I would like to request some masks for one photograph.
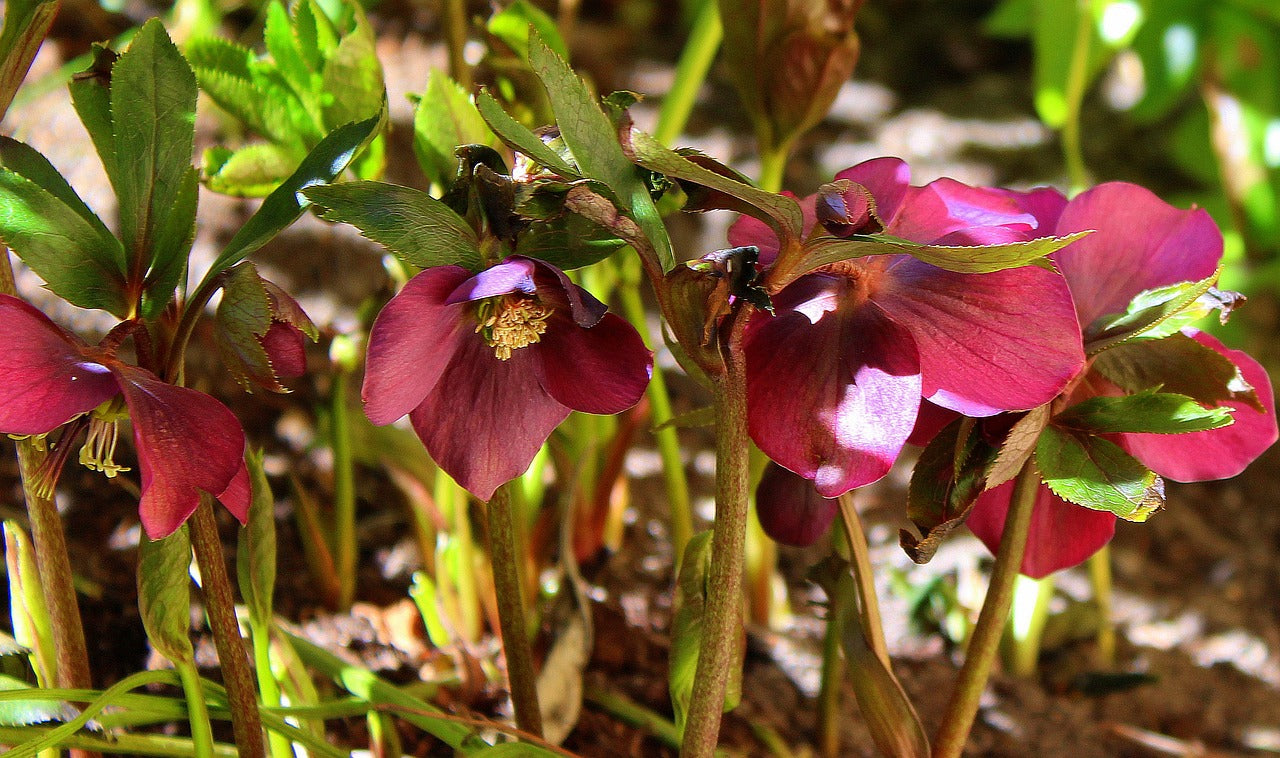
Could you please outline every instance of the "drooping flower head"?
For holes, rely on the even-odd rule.
[[[548,435],[574,410],[599,414],[616,414],[636,404],[647,386],[653,359],[635,330],[553,265],[530,258],[515,256],[475,274],[459,266],[432,267],[413,277],[382,311],[372,327],[362,394],[369,419],[376,424],[386,424],[406,415],[437,464],[477,497],[488,500],[499,485],[523,473]]]
[[[1034,266],[982,274],[955,274],[904,255],[883,255],[843,261],[797,278],[773,297],[777,316],[757,314],[748,326],[746,343],[749,430],[754,441],[776,462],[813,482],[821,495],[829,498],[879,479],[889,470],[913,428],[921,398],[975,417],[1037,406],[1055,396],[1084,363],[1079,331],[1065,284],[1059,275]],[[1054,203],[1052,195],[1027,196],[941,180],[922,187],[910,186],[908,166],[898,159],[876,159],[841,172],[823,194],[803,199],[807,235],[816,231],[840,236],[880,231],[918,243],[977,245],[1024,240],[1043,235],[1034,206]],[[778,240],[764,223],[744,217],[730,231],[731,244],[759,246],[765,264],[778,254]]]
[[[1144,291],[1213,277],[1222,256],[1222,237],[1211,217],[1202,209],[1181,210],[1170,206],[1142,187],[1125,183],[1106,183],[1075,197],[1054,217],[1045,216],[1046,233],[1061,235],[1090,228],[1096,231],[1053,255],[1066,278],[1083,328],[1110,314],[1124,313],[1133,298]],[[1245,352],[1229,349],[1207,333],[1189,327],[1159,341],[1133,341],[1123,346],[1119,364],[1114,351],[1100,351],[1058,404],[1066,407],[1091,397],[1120,395],[1148,388],[1136,384],[1147,380],[1167,391],[1198,395],[1194,382],[1205,373],[1201,361],[1234,366],[1252,392],[1204,403],[1232,409],[1233,424],[1217,429],[1179,434],[1123,433],[1112,436],[1118,445],[1157,474],[1173,481],[1200,481],[1234,477],[1278,438],[1272,387],[1264,369]],[[1082,562],[1112,539],[1117,516],[1064,501],[1042,484],[1036,503],[1022,573],[1036,578]],[[1013,487],[1012,482],[982,493],[968,518],[967,525],[994,552],[999,543]],[[1113,366],[1151,366],[1149,375],[1120,376]],[[1132,386],[1119,387],[1117,378]]]
[[[244,460],[245,436],[239,421],[224,405],[202,392],[165,383],[149,372],[118,360],[111,349],[90,345],[55,324],[37,309],[15,297],[0,294],[0,330],[6,337],[0,344],[0,433],[42,437],[75,419],[87,418],[88,436],[80,455],[81,462],[112,477],[124,469],[113,460],[118,422],[127,416],[131,420],[141,475],[140,517],[147,534],[156,540],[176,530],[198,506],[201,491],[213,494],[243,523],[247,517],[250,495]],[[64,433],[52,458],[61,463],[72,440]],[[56,469],[46,479],[49,487],[56,476]]]

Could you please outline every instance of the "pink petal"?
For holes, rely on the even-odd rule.
[[[735,247],[756,246],[759,250],[759,262],[762,266],[772,263],[779,252],[780,244],[776,233],[767,223],[751,216],[743,215],[731,225],[727,236],[730,245]],[[803,219],[802,235],[807,236],[817,224],[815,208],[816,196],[811,196],[801,199],[789,191],[780,193],[797,200],[801,208]]]
[[[749,429],[752,437],[769,457],[806,478],[813,479],[820,494],[828,498],[879,479],[889,470],[911,431],[919,404],[920,380],[911,333],[894,323],[873,305],[868,304],[848,313],[840,311],[823,316],[815,325],[802,312],[783,312],[775,318],[760,315],[749,327],[746,343]]]
[[[847,179],[861,185],[870,191],[876,202],[877,215],[887,228],[892,227],[894,221],[910,188],[910,167],[899,158],[886,157],[869,160],[835,174],[835,180]]]
[[[825,498],[820,495],[812,482],[771,461],[766,467],[756,491],[757,515],[764,532],[777,542],[798,547],[809,547],[827,532],[839,509],[838,500]]]
[[[1032,578],[1041,578],[1059,570],[1080,564],[1108,543],[1114,534],[1116,516],[1108,512],[1094,510],[1062,501],[1046,487],[1039,486],[1026,549],[1020,572]],[[965,523],[993,554],[998,550],[1015,483],[1011,481],[983,493],[968,516]]]
[[[1125,311],[1130,300],[1141,291],[1175,283],[1203,279],[1214,273],[1222,254],[1222,236],[1204,209],[1181,210],[1166,203],[1144,188],[1131,184],[1115,182],[1098,186],[1074,198],[1063,211],[1054,234],[1063,235],[1087,229],[1097,230],[1053,255],[1054,259],[1070,285],[1082,325],[1088,325],[1101,315]]]
[[[251,484],[247,467],[242,461],[241,466],[223,491],[216,494],[219,501],[243,524],[247,523],[252,496]]]
[[[945,427],[959,416],[955,411],[947,409],[922,398],[914,427],[908,440],[908,444],[924,447]]]
[[[116,381],[106,366],[85,357],[86,345],[56,325],[41,312],[18,298],[0,294],[0,402],[0,433],[20,435],[46,434],[72,418],[95,408],[118,393]]]
[[[987,416],[1005,410],[1031,409],[1052,399],[1083,366],[1083,348],[1069,293],[1062,277],[1034,266],[983,274],[955,274],[904,256],[885,275],[871,296],[895,321],[910,330],[918,348],[925,397],[936,404],[972,416]]]
[[[366,414],[373,424],[388,424],[408,413],[422,402],[434,388],[452,357],[460,340],[474,331],[475,321],[466,314],[465,305],[446,305],[445,300],[454,289],[471,277],[468,271],[456,265],[425,270],[410,280],[400,292],[388,302],[375,321],[370,334],[365,375],[362,391]]]
[[[1189,329],[1185,332],[1200,343],[1224,355],[1240,369],[1244,377],[1254,388],[1267,411],[1262,414],[1251,406],[1237,400],[1221,404],[1234,409],[1233,423],[1229,426],[1214,430],[1172,435],[1142,434],[1121,434],[1122,445],[1133,455],[1158,474],[1172,480],[1185,482],[1221,479],[1237,475],[1277,440],[1275,400],[1271,383],[1264,368],[1245,352],[1226,348],[1221,342],[1207,333]]]
[[[547,394],[539,384],[540,369],[538,355],[529,348],[516,349],[508,361],[499,361],[480,335],[459,339],[452,360],[430,394],[410,415],[411,423],[434,460],[460,484],[481,500],[489,500],[498,486],[524,473],[547,436],[568,416],[570,410]]]
[[[271,362],[271,367],[276,377],[287,378],[302,376],[306,371],[305,338],[302,332],[290,324],[279,321],[273,321],[267,332],[262,338],[262,345]]]
[[[534,351],[541,361],[542,388],[558,402],[575,410],[598,414],[615,414],[633,406],[643,394],[650,378],[652,369],[652,357],[636,330],[625,320],[613,314],[606,314],[601,321],[591,328],[581,328],[566,318],[553,320],[541,341],[527,349]]]
[[[247,509],[235,480],[244,469],[245,436],[240,423],[231,411],[212,397],[192,389],[168,385],[142,369],[121,366],[114,370],[129,409],[139,461],[142,496],[139,507],[142,524],[150,538],[159,539],[172,534],[199,505],[201,491],[217,495],[229,492],[227,504],[242,520]]]

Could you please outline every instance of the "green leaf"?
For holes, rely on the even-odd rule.
[[[274,591],[277,565],[276,556],[277,547],[273,497],[263,466],[263,454],[261,450],[250,449],[245,456],[251,482],[252,497],[246,528],[240,531],[237,549],[237,577],[241,594],[256,626],[266,628],[272,621]]]
[[[1141,522],[1163,506],[1164,498],[1163,480],[1118,446],[1101,437],[1076,434],[1051,425],[1043,429],[1036,449],[1035,458],[1046,486],[1063,500],[1092,509],[1110,512],[1125,520]]]
[[[1090,11],[1079,2],[1064,2],[1060,0],[1035,0],[1034,22],[1032,40],[1035,53],[1033,70],[1035,85],[1035,105],[1042,121],[1053,129],[1061,128],[1067,117],[1067,82],[1071,71],[1073,51],[1077,31],[1082,28],[1089,38],[1090,55],[1087,61],[1087,85],[1096,75],[1109,57],[1097,36],[1092,19],[1080,17]]]
[[[386,96],[382,66],[376,54],[374,34],[363,12],[358,5],[352,4],[356,11],[355,26],[351,33],[343,37],[332,54],[328,57],[322,70],[322,89],[325,94],[323,109],[324,122],[328,127],[372,117],[383,109]]]
[[[550,49],[566,61],[569,57],[568,48],[560,35],[555,20],[527,0],[515,0],[510,4],[494,13],[486,24],[487,31],[509,46],[518,58],[529,59],[530,39],[531,33],[536,33]]]
[[[138,586],[138,603],[142,621],[152,647],[174,663],[193,662],[194,654],[190,636],[190,578],[189,574],[192,553],[186,525],[162,540],[151,540],[143,536],[139,547]]]
[[[1110,314],[1099,317],[1084,330],[1086,351],[1091,355],[1123,342],[1138,339],[1161,339],[1176,333],[1185,326],[1190,326],[1216,309],[1228,314],[1236,299],[1213,289],[1221,271],[1217,271],[1208,278],[1194,282],[1184,282],[1144,291],[1135,296],[1122,314]]]
[[[56,15],[60,4],[59,0],[9,0],[5,4],[3,29],[0,33],[0,119],[5,115]]]
[[[1201,404],[1212,406],[1231,400],[1243,401],[1263,411],[1255,391],[1244,378],[1238,367],[1223,355],[1183,334],[1175,334],[1164,339],[1119,344],[1099,354],[1093,361],[1093,369],[1127,392],[1132,393],[1158,388],[1166,392],[1187,396]]]
[[[44,280],[51,291],[71,303],[84,308],[101,308],[121,318],[126,317],[124,276],[120,264],[123,254],[120,244],[100,223],[91,222],[53,193],[11,170],[0,170],[0,241],[7,245],[38,275]]]
[[[273,143],[294,148],[301,154],[307,145],[319,140],[323,133],[319,123],[319,113],[311,111],[302,97],[308,93],[298,93],[281,70],[274,63],[257,61],[251,50],[219,38],[196,38],[186,44],[187,56],[201,88],[218,106]]]
[[[445,204],[418,190],[380,182],[357,181],[325,186],[314,186],[303,191],[306,197],[321,208],[321,217],[330,221],[348,223],[358,228],[364,236],[384,246],[400,260],[420,268],[457,264],[474,271],[481,266],[482,256],[475,233],[466,222]]]
[[[794,276],[799,276],[826,265],[850,259],[876,255],[906,254],[943,269],[961,273],[988,273],[1032,264],[1054,271],[1053,265],[1046,256],[1085,236],[1090,232],[1078,232],[1064,237],[1048,237],[1027,241],[984,246],[948,246],[921,244],[887,235],[857,235],[842,239],[823,237],[807,244],[805,255]]]
[[[649,135],[634,129],[630,132],[630,146],[636,162],[642,167],[669,177],[703,186],[742,202],[741,212],[747,213],[769,224],[779,236],[785,248],[788,240],[799,240],[803,229],[803,216],[799,205],[793,198],[768,192],[707,168],[662,145]]]
[[[961,418],[943,428],[925,448],[912,472],[908,493],[908,516],[922,536],[918,538],[907,530],[900,530],[900,545],[912,560],[918,563],[928,563],[945,537],[963,522],[985,486],[985,472],[998,451],[984,441],[973,420]]]
[[[453,151],[458,145],[481,144],[497,149],[499,143],[472,101],[468,92],[439,70],[433,70],[429,75],[424,95],[420,98],[415,109],[413,146],[419,163],[424,173],[433,184],[443,187],[450,183],[457,171],[458,161]]]
[[[674,712],[674,720],[678,730],[683,734],[697,666],[706,604],[708,574],[710,566],[712,531],[704,531],[692,537],[686,546],[678,577],[672,624],[672,644],[669,659],[668,685]],[[730,666],[731,679],[726,689],[724,710],[728,711],[736,705],[741,696],[741,666]],[[736,657],[740,659],[745,636],[738,639],[739,653]]]
[[[156,233],[151,266],[145,278],[143,293],[142,314],[145,318],[157,318],[173,297],[185,271],[195,234],[195,221],[198,199],[198,173],[194,166],[188,166],[170,202],[171,210],[161,218]]]
[[[267,197],[257,211],[233,237],[210,269],[212,275],[225,270],[258,249],[286,227],[293,223],[310,204],[301,191],[306,188],[329,183],[342,173],[379,128],[382,118],[378,116],[359,122],[339,127],[326,136],[306,158],[295,172]]]
[[[109,260],[123,273],[126,259],[123,250],[102,221],[83,201],[53,165],[40,153],[28,145],[8,137],[0,136],[0,167],[13,172],[35,183],[80,216],[102,237],[102,251],[111,253]]]
[[[622,249],[627,244],[589,220],[575,214],[569,214],[560,219],[544,222],[534,222],[518,239],[515,253],[543,260],[565,270],[580,268],[605,259]]]
[[[7,569],[10,613],[16,641],[30,650],[29,660],[41,687],[55,687],[58,682],[58,666],[51,620],[36,564],[36,555],[29,536],[17,521],[7,520],[3,524],[5,552],[5,565]]]
[[[155,266],[169,266],[179,255],[185,260],[183,247],[194,224],[195,202],[175,203],[174,199],[184,192],[192,164],[197,79],[157,18],[147,22],[112,69],[111,103],[117,171],[115,189],[119,204],[121,238],[136,274]]]
[[[648,240],[664,271],[674,268],[675,260],[667,232],[647,186],[621,147],[618,130],[597,104],[582,81],[561,57],[548,47],[535,32],[530,39],[530,64],[541,80],[546,90],[563,139],[584,176],[599,181],[611,189],[622,205],[621,209],[634,219]]]
[[[203,157],[202,172],[206,185],[213,191],[236,197],[264,197],[272,192],[297,167],[298,157],[289,149],[274,144],[256,143],[234,150],[218,147],[207,149]]]
[[[92,61],[88,69],[73,76],[68,87],[75,108],[79,117],[89,134],[107,175],[113,186],[116,182],[116,158],[114,148],[114,128],[111,111],[110,86],[112,68],[119,55],[109,48],[94,43],[91,50]]]
[[[322,70],[325,60],[333,53],[339,42],[339,34],[332,22],[322,9],[312,0],[300,0],[294,6],[294,30],[299,42],[299,48],[310,69],[317,72]]]
[[[0,725],[9,726],[24,726],[54,722],[67,722],[76,718],[78,712],[69,702],[39,698],[27,700],[0,700]],[[0,675],[0,690],[9,692],[33,689],[27,683],[12,677]]]
[[[223,364],[242,387],[249,391],[252,382],[259,382],[276,391],[285,391],[276,378],[270,358],[261,340],[269,330],[272,322],[271,301],[263,281],[252,263],[244,262],[230,269],[222,287],[222,296],[216,312],[215,325],[215,341]]]
[[[303,56],[297,36],[294,34],[293,23],[284,4],[278,0],[271,0],[266,9],[266,19],[263,32],[265,46],[276,66],[293,91],[301,100],[316,89],[315,74]]]
[[[1129,395],[1091,398],[1068,408],[1053,419],[1054,426],[1096,434],[1123,433],[1147,433],[1170,434],[1203,431],[1225,427],[1232,423],[1231,409],[1219,407],[1207,408],[1184,395],[1161,392],[1152,389]]]
[[[1050,419],[1050,405],[1042,405],[1028,412],[1012,426],[1001,445],[998,453],[986,472],[984,488],[989,490],[1014,479],[1022,469],[1033,454],[1040,434]]]
[[[486,92],[481,92],[477,98],[477,109],[495,135],[510,148],[523,154],[567,179],[580,179],[582,174],[542,141],[537,135],[510,116],[493,97]]]

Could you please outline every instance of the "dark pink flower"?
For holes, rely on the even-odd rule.
[[[517,255],[476,274],[457,266],[432,267],[416,276],[383,308],[371,331],[363,393],[367,417],[375,424],[387,424],[409,413],[413,427],[436,462],[460,484],[481,499],[488,500],[499,485],[523,473],[550,432],[574,410],[598,414],[615,414],[635,404],[644,392],[652,367],[651,355],[634,329],[551,264]]]
[[[111,476],[122,469],[112,461],[117,422],[126,412],[132,423],[141,476],[140,518],[149,536],[157,540],[174,532],[198,506],[201,490],[215,495],[242,523],[247,517],[250,495],[244,460],[245,437],[239,421],[224,405],[202,392],[165,383],[150,372],[121,362],[110,351],[89,345],[54,324],[43,313],[17,298],[0,294],[0,329],[6,336],[0,343],[0,434],[43,436],[83,414],[89,414],[89,437],[81,454],[82,462]]]
[[[812,482],[771,461],[766,466],[756,490],[757,517],[765,534],[779,543],[799,547],[811,546],[825,533],[839,511],[838,499],[821,497]]]
[[[1069,286],[1083,327],[1106,314],[1124,312],[1133,297],[1146,290],[1212,276],[1222,256],[1222,235],[1203,209],[1180,210],[1169,205],[1142,187],[1124,183],[1107,183],[1081,194],[1066,205],[1049,231],[1059,236],[1090,228],[1096,231],[1053,255]],[[1118,434],[1112,439],[1155,473],[1175,481],[1199,481],[1226,478],[1239,473],[1278,438],[1273,391],[1265,370],[1245,352],[1228,349],[1210,335],[1187,327],[1182,334],[1226,358],[1238,368],[1265,408],[1265,413],[1242,401],[1230,400],[1219,404],[1234,408],[1232,425],[1215,430],[1181,434]],[[1037,501],[1022,573],[1037,578],[1080,563],[1112,539],[1117,516],[1064,502],[1042,485]],[[1011,482],[981,495],[966,524],[994,552],[999,543],[1012,489]],[[1121,394],[1121,390],[1091,368],[1072,389],[1069,405],[1093,396]]]
[[[1054,397],[1084,363],[1079,330],[1063,278],[1036,266],[982,274],[956,274],[899,254],[844,261],[798,278],[773,297],[777,315],[758,314],[748,326],[746,341],[749,429],[754,440],[774,461],[814,482],[821,496],[832,497],[879,479],[889,470],[912,430],[922,398],[974,417],[1034,407]],[[876,159],[839,173],[836,178],[850,182],[845,191],[803,199],[808,234],[820,216],[826,230],[843,234],[878,230],[865,199],[869,193],[884,233],[922,243],[971,245],[1024,240],[1044,235],[1038,213],[1051,213],[1055,198],[970,187],[947,179],[912,188],[906,164],[896,159]],[[778,254],[778,240],[764,223],[744,217],[729,232],[732,245],[757,245],[766,264]]]

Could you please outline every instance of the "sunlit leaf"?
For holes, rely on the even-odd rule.
[[[1041,433],[1035,456],[1045,485],[1063,500],[1092,509],[1110,512],[1123,519],[1138,522],[1144,521],[1164,504],[1164,484],[1162,479],[1114,443],[1097,436],[1076,434],[1051,425]]]
[[[185,525],[164,539],[152,540],[143,537],[139,548],[138,585],[138,602],[140,614],[150,645],[174,663],[193,661],[194,652],[190,638],[190,579],[189,572],[192,556],[187,530]]]
[[[1232,422],[1231,408],[1206,407],[1183,395],[1146,390],[1132,395],[1092,397],[1071,407],[1054,417],[1054,425],[1063,428],[1087,432],[1093,434],[1138,433],[1174,434],[1209,430],[1229,426]]]

